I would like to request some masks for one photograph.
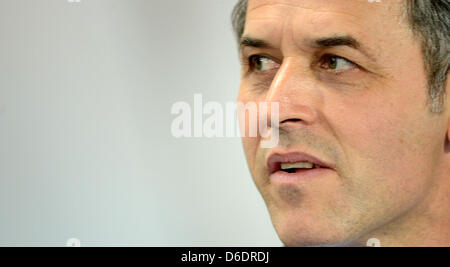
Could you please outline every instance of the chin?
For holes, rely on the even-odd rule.
[[[321,246],[350,246],[352,238],[350,234],[344,234],[346,233],[332,224],[332,219],[328,218],[323,220],[314,220],[313,217],[299,214],[282,216],[284,215],[280,214],[272,219],[273,224],[278,235],[283,244],[288,247],[298,247]]]

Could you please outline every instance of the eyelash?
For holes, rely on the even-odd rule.
[[[325,54],[320,58],[319,63],[320,63],[319,66],[322,67],[326,62],[332,58],[334,58],[337,60],[341,59],[346,61],[347,63],[352,65],[357,68],[359,67],[359,65],[343,57],[332,54]],[[338,74],[339,74],[346,71],[347,70],[336,70],[334,71],[329,69],[323,68],[333,73]]]
[[[359,68],[359,65],[350,60],[347,59],[343,57],[332,54],[325,54],[320,57],[320,58],[316,64],[318,64],[320,68],[321,67],[325,64],[326,64],[326,61],[331,59],[332,58],[336,58],[336,60],[341,59],[346,61],[350,64],[354,65],[357,68]],[[266,58],[275,62],[277,62],[276,61],[267,56],[258,54],[257,55],[253,55],[247,58],[246,62],[245,63],[248,67],[250,72],[254,72],[258,73],[262,72],[266,72],[267,71],[263,71],[255,70],[255,68],[253,60],[256,58]],[[329,69],[323,68],[322,68],[329,72],[331,72],[337,75],[338,75],[346,71],[347,70],[334,71]]]
[[[266,72],[268,71],[263,71],[255,70],[255,66],[253,62],[254,59],[257,58],[265,58],[275,62],[275,63],[280,64],[275,61],[275,60],[268,56],[257,54],[258,55],[253,55],[247,58],[246,62],[245,62],[249,69],[249,71],[254,72],[258,72],[258,73],[262,72]]]

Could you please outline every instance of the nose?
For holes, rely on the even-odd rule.
[[[266,96],[266,102],[279,102],[279,122],[281,127],[304,125],[308,125],[312,124],[316,121],[318,116],[317,107],[319,103],[320,95],[317,84],[314,78],[314,74],[297,62],[296,62],[295,58],[285,58],[273,80]]]

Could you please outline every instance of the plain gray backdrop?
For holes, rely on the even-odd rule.
[[[0,0],[0,246],[65,246],[68,238],[78,238],[84,246],[280,246],[264,203],[250,177],[239,138],[203,138],[177,139],[171,136],[170,126],[175,116],[170,113],[172,104],[178,101],[193,103],[193,94],[202,93],[204,101],[235,102],[239,86],[239,66],[237,50],[230,23],[230,14],[235,0],[83,0],[79,3],[71,3],[67,0]]]

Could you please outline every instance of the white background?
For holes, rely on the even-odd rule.
[[[230,14],[235,1],[228,0],[83,0],[79,3],[70,3],[66,0],[0,0],[0,246],[64,246],[69,238],[76,237],[86,246],[280,246],[264,203],[250,177],[239,139],[216,138],[176,139],[171,136],[170,125],[175,116],[170,113],[171,105],[177,101],[193,102],[193,93],[202,93],[205,101],[235,101],[239,85],[239,67],[237,49],[230,23]]]

